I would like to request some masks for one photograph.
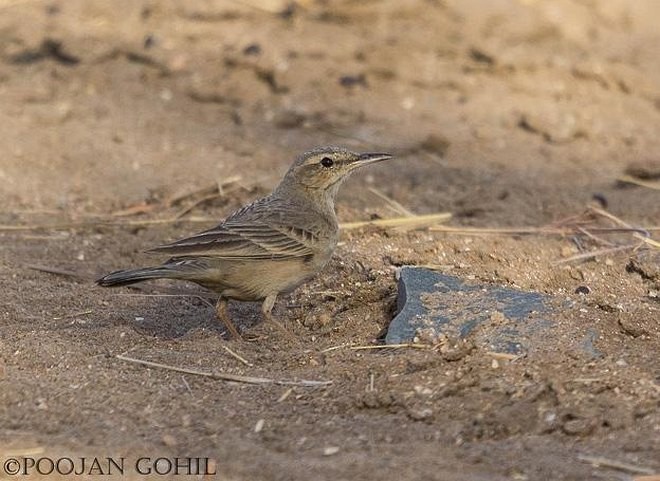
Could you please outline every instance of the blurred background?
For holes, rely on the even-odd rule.
[[[347,195],[354,207],[372,205],[374,198],[361,187],[372,184],[419,214],[447,209],[466,223],[514,224],[543,222],[588,201],[595,193],[606,194],[615,210],[630,207],[630,196],[615,187],[615,179],[630,170],[656,175],[660,117],[659,9],[656,0],[521,0],[287,1],[281,0],[101,1],[76,0],[60,1],[0,0],[0,140],[2,147],[0,200],[6,208],[39,208],[102,214],[173,196],[210,183],[239,179],[245,187],[271,188],[297,152],[321,144],[338,144],[357,149],[392,150],[401,160],[352,180]],[[644,206],[658,214],[657,201]]]

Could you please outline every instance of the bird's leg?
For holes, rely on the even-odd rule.
[[[291,333],[278,321],[274,318],[271,312],[275,303],[277,297],[277,293],[270,295],[266,297],[262,305],[261,310],[266,320],[277,327],[281,331],[285,334],[290,337]]]
[[[217,302],[216,307],[216,313],[218,318],[225,326],[229,332],[232,339],[242,339],[242,337],[233,323],[230,318],[228,311],[228,302],[226,298],[220,297]]]

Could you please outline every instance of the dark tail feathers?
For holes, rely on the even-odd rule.
[[[176,270],[170,268],[165,266],[160,266],[156,267],[151,267],[133,270],[127,270],[117,271],[109,274],[95,281],[97,284],[104,287],[111,287],[127,285],[152,279],[165,278],[171,278],[176,277]]]

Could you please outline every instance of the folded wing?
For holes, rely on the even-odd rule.
[[[178,256],[207,256],[225,259],[242,260],[281,259],[302,258],[314,256],[312,246],[316,238],[313,233],[296,227],[276,226],[259,222],[241,222],[237,220],[229,220],[216,227],[184,239],[153,248],[148,252],[162,253]]]

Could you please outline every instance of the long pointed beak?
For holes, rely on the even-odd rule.
[[[358,158],[352,163],[354,167],[358,167],[378,162],[389,159],[393,157],[391,154],[385,153],[363,153],[359,154]]]

